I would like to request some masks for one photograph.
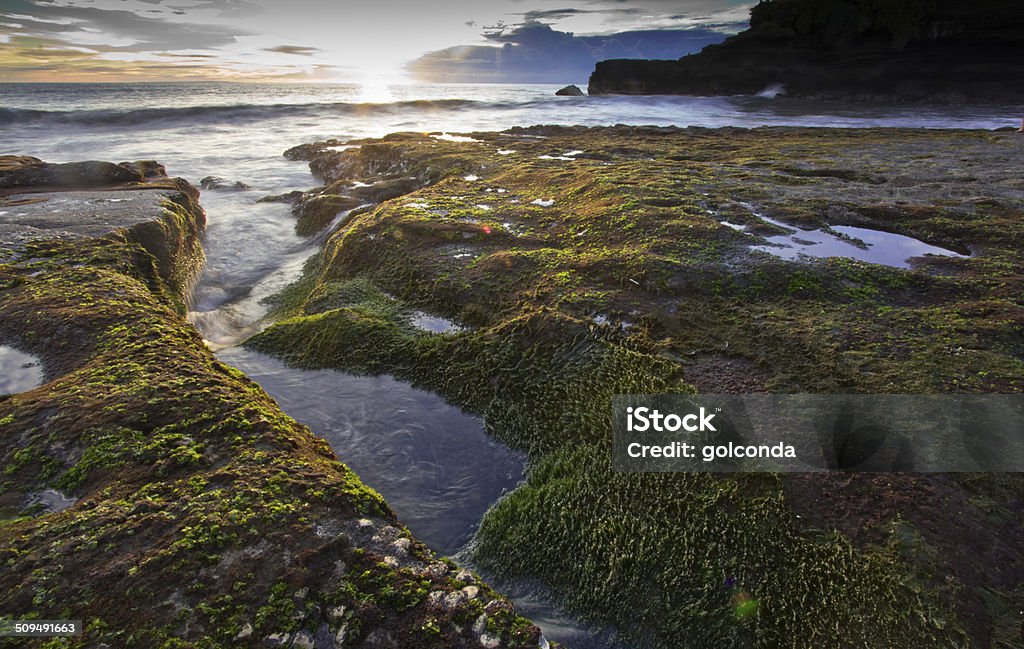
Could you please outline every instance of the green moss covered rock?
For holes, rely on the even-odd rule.
[[[1013,618],[1024,569],[1020,479],[1010,476],[738,476],[616,474],[610,468],[610,396],[620,392],[1019,392],[1024,386],[1021,289],[1024,188],[1016,173],[1024,157],[1017,134],[979,131],[538,127],[475,135],[467,142],[403,133],[342,152],[311,146],[311,168],[327,183],[367,182],[401,174],[428,186],[361,214],[330,236],[301,279],[276,298],[277,323],[246,343],[304,367],[335,367],[407,378],[482,416],[490,433],[531,454],[528,482],[489,511],[478,536],[478,561],[504,575],[538,577],[574,610],[615,625],[634,640],[670,647],[981,647],[1012,640],[1022,624]],[[909,236],[959,254],[912,258],[904,269],[839,258],[780,259],[765,250],[770,235],[851,225]],[[419,310],[449,318],[463,326],[442,334],[415,327]]]
[[[48,382],[35,389],[0,399],[0,608],[13,619],[82,619],[87,632],[59,646],[164,647],[328,646],[479,647],[483,630],[504,647],[538,647],[539,630],[515,613],[510,603],[412,538],[381,498],[340,462],[325,442],[284,414],[256,384],[214,358],[182,314],[184,292],[196,272],[202,216],[193,189],[182,183],[180,200],[166,200],[160,210],[101,236],[49,237],[37,228],[35,239],[5,246],[0,262],[0,340],[41,358]]]

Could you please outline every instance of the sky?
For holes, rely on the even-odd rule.
[[[309,0],[0,0],[0,81],[152,81],[201,80],[308,81],[378,83],[408,80],[541,82],[574,81],[601,58],[675,58],[744,29],[753,0],[579,0],[571,5],[562,0],[376,0],[369,2]]]

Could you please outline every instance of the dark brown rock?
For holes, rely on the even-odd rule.
[[[300,189],[281,194],[265,196],[257,200],[257,203],[287,203],[294,204],[302,200],[305,194]]]
[[[333,194],[324,194],[307,198],[294,206],[293,211],[297,218],[296,231],[300,236],[309,236],[323,229],[341,212],[355,208],[364,202],[357,198]]]
[[[203,189],[210,190],[239,191],[246,191],[253,188],[244,182],[238,181],[233,182],[217,176],[206,176],[200,180],[200,185]]]
[[[0,160],[0,189],[31,187],[87,188],[107,186],[142,181],[144,175],[137,170],[107,162],[92,161],[57,164],[46,163],[36,158],[25,156],[2,156]]]
[[[404,177],[382,180],[371,185],[355,187],[350,191],[351,195],[365,202],[378,203],[410,193],[422,187],[422,183],[416,178]]]
[[[124,162],[119,163],[120,166],[138,173],[146,179],[167,177],[167,172],[165,166],[153,160],[140,160],[142,161]]]

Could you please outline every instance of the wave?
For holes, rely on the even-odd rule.
[[[158,108],[52,111],[42,110],[0,107],[0,126],[23,124],[30,125],[130,126],[137,125],[170,125],[183,122],[226,122],[235,123],[285,117],[321,117],[335,115],[359,115],[390,114],[406,112],[453,111],[477,108],[490,108],[495,109],[521,107],[523,103],[511,102],[488,102],[460,99],[448,99],[432,100],[422,99],[385,103],[350,103],[346,102],[291,104],[247,104]]]

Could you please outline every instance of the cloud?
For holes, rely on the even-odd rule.
[[[335,68],[310,64],[290,65],[284,55],[313,56],[317,48],[288,45],[270,47],[276,38],[252,47],[241,44],[253,35],[229,18],[243,10],[255,16],[263,8],[233,0],[0,0],[0,70],[7,81],[48,81],[70,79],[78,81],[129,80],[252,79],[326,79]]]
[[[264,51],[287,54],[307,56],[311,56],[320,51],[320,48],[289,45],[279,45],[279,46],[268,48],[264,48]]]
[[[618,8],[588,9],[562,8],[564,9],[533,10],[522,13],[523,18],[525,23],[552,21],[562,20],[567,18],[589,14],[635,14],[642,13],[642,10],[638,8]]]
[[[419,71],[419,78],[506,81],[539,79],[547,69],[546,80],[584,79],[595,59],[617,56],[675,58],[693,46],[680,31],[689,28],[727,32],[730,21],[743,21],[753,0],[575,0],[571,5],[563,0],[447,0],[441,3],[414,3],[409,0],[376,0],[364,3],[344,3],[328,0],[11,0],[0,0],[0,77],[6,80],[25,80],[20,71],[44,65],[51,77],[42,79],[43,70],[32,70],[35,80],[87,80],[79,76],[89,59],[95,59],[90,79],[108,72],[112,78],[159,78],[158,63],[167,65],[167,78],[205,73],[214,78],[237,75],[295,76],[322,78],[334,70],[343,81],[394,76],[410,58],[421,57],[409,67]],[[467,43],[470,48],[438,49],[455,43]],[[334,68],[316,67],[323,62],[336,63]],[[188,70],[177,67],[186,64],[199,66]],[[114,61],[126,71],[121,76]]]
[[[111,9],[94,6],[81,6],[72,3],[32,2],[25,0],[0,0],[0,16],[18,15],[19,35],[58,39],[71,46],[80,45],[97,46],[103,50],[123,50],[141,52],[211,49],[231,44],[244,32],[227,26],[194,23],[148,16],[121,8]],[[163,12],[173,15],[175,8]]]
[[[409,64],[406,69],[418,80],[432,82],[577,83],[587,80],[597,61],[614,58],[649,58],[674,59],[698,50],[709,44],[721,42],[727,34],[709,29],[663,30],[638,30],[601,35],[581,36],[553,29],[548,25],[536,22],[529,22],[515,27],[484,33],[484,39],[501,46],[458,46],[427,53]]]

